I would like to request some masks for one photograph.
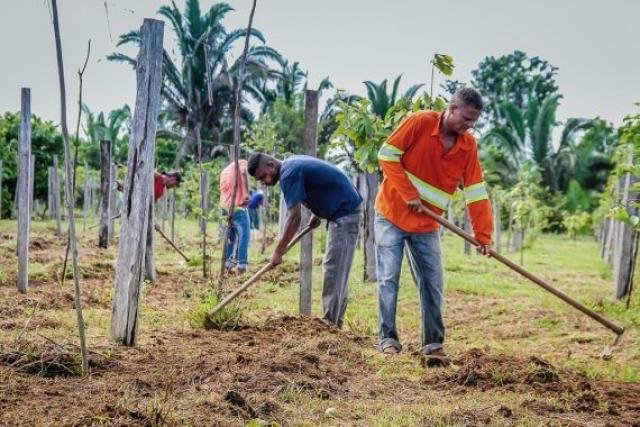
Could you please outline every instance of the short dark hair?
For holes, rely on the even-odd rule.
[[[261,164],[263,160],[264,156],[262,152],[258,152],[251,154],[248,159],[248,165],[247,169],[249,174],[253,177],[255,177],[255,174],[258,168]]]
[[[169,177],[173,177],[175,180],[177,185],[179,186],[182,181],[182,175],[180,172],[176,171],[168,171],[170,172],[165,172],[162,174]]]
[[[454,99],[458,99],[468,106],[470,106],[478,110],[482,110],[484,105],[481,95],[478,91],[470,87],[462,87],[456,91],[454,95]]]

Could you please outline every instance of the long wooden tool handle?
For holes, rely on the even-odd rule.
[[[157,232],[177,251],[185,260],[185,261],[189,262],[190,260],[174,243],[171,239],[170,239],[162,232],[160,228],[156,228],[154,227]]]
[[[489,252],[491,256],[513,270],[535,283],[562,300],[590,317],[617,334],[620,335],[624,332],[624,328],[617,325],[582,304],[560,290],[550,285],[540,278],[534,275],[519,265],[499,254],[490,248]],[[475,246],[480,246],[480,243],[472,236],[427,208],[423,206],[422,212],[443,226],[461,237]]]
[[[211,318],[238,296],[241,294],[252,285],[265,273],[274,267],[269,261],[249,279],[226,297],[206,315]],[[289,251],[292,247],[296,245],[300,239],[312,229],[311,227],[307,226],[299,232],[291,241],[286,248],[285,253]]]

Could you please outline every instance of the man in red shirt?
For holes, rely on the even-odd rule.
[[[154,201],[157,202],[165,193],[165,189],[170,189],[179,186],[182,180],[182,176],[180,172],[174,171],[167,172],[154,172]],[[116,181],[116,188],[119,192],[123,192],[123,186],[121,182]]]
[[[410,261],[417,278],[421,301],[422,329],[422,352],[433,357],[444,357],[443,347],[445,328],[442,320],[443,280],[438,224],[422,212],[425,207],[439,214],[449,207],[456,189],[460,186],[464,189],[466,204],[471,217],[475,236],[481,245],[478,251],[487,255],[491,240],[493,223],[491,209],[478,157],[476,141],[468,130],[474,126],[482,111],[483,103],[478,92],[470,88],[462,88],[454,95],[445,112],[422,111],[411,114],[397,127],[379,151],[378,157],[384,176],[376,201],[375,231],[377,276],[379,293],[380,327],[379,334],[381,351],[390,355],[402,350],[395,322],[400,270],[405,242],[409,251]]]
[[[179,186],[182,180],[181,173],[176,171],[170,171],[168,172],[154,173],[154,200],[157,202],[165,193],[165,189],[170,189]]]

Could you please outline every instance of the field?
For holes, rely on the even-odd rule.
[[[316,318],[298,317],[298,252],[292,252],[279,270],[271,272],[236,304],[240,316],[223,330],[202,328],[202,313],[212,306],[212,283],[203,279],[200,265],[188,265],[161,240],[157,241],[158,283],[145,285],[137,348],[118,347],[108,340],[117,244],[106,250],[98,250],[96,229],[80,234],[80,253],[84,309],[91,352],[91,376],[80,378],[72,281],[69,275],[62,288],[59,281],[66,237],[56,237],[51,222],[32,222],[29,293],[22,295],[15,290],[15,222],[0,220],[0,425],[320,425],[640,425],[640,346],[638,336],[640,298],[636,292],[629,310],[612,300],[611,269],[598,258],[598,245],[586,236],[574,242],[562,236],[543,235],[524,255],[525,266],[595,310],[628,328],[621,345],[610,360],[601,359],[601,352],[615,338],[607,329],[491,260],[476,255],[464,256],[461,240],[447,233],[444,237],[447,351],[455,360],[448,368],[426,368],[419,354],[419,300],[408,269],[403,267],[398,323],[406,351],[397,356],[384,356],[377,350],[377,305],[375,284],[362,282],[362,254],[359,249],[352,272],[351,295],[345,328],[339,331]],[[178,241],[189,255],[198,258],[198,238],[195,222],[180,222]],[[315,234],[314,315],[320,315],[322,236]],[[260,267],[266,258],[252,246],[252,271]],[[216,278],[220,246],[213,249],[213,274]],[[227,291],[240,283],[246,276],[228,278]]]

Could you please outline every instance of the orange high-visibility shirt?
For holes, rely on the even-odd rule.
[[[406,202],[419,197],[425,206],[440,215],[452,202],[454,192],[459,185],[463,186],[467,206],[471,219],[476,239],[482,244],[490,244],[492,239],[493,219],[490,202],[484,181],[475,139],[468,131],[459,136],[454,145],[446,154],[440,136],[440,121],[443,114],[431,111],[422,111],[410,114],[393,132],[379,150],[378,157],[384,178],[376,199],[376,211],[405,232],[430,232],[438,229],[438,223],[421,213],[415,213],[408,208]]]

